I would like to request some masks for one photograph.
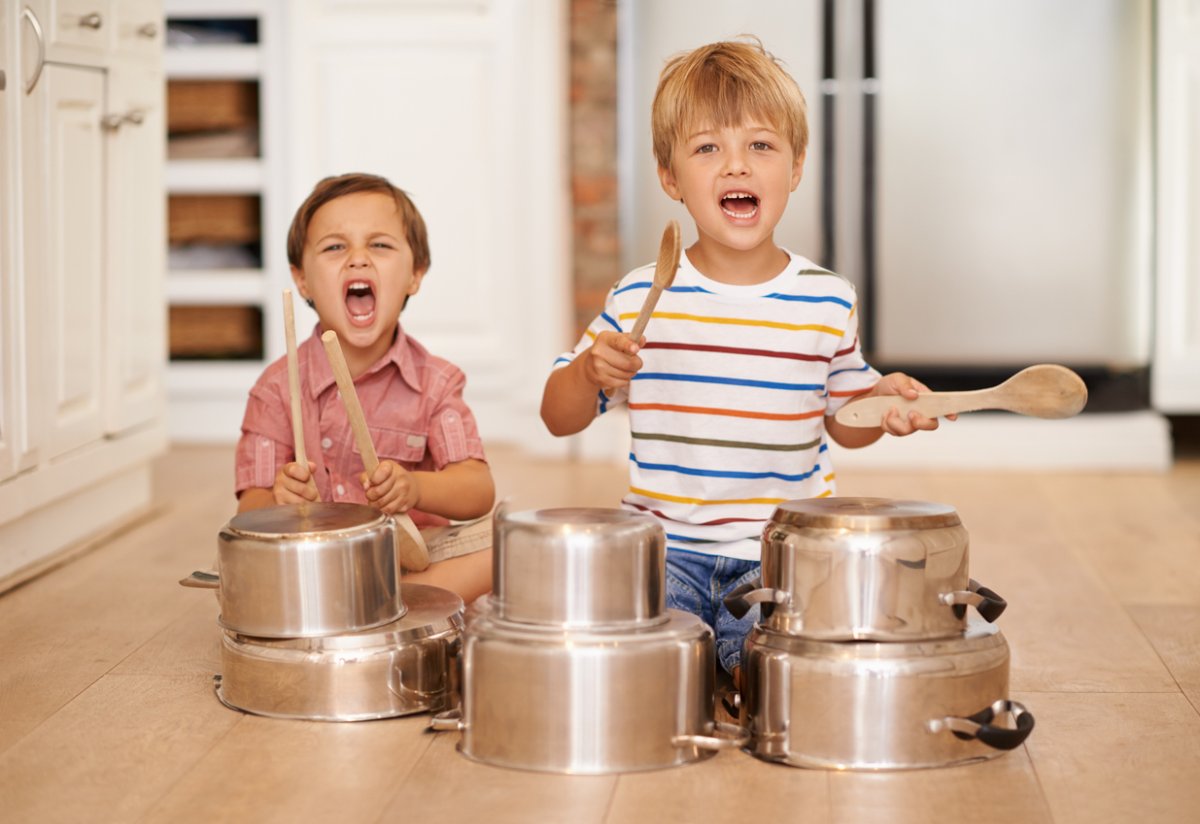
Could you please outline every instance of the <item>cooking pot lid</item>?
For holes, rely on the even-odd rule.
[[[580,507],[576,508],[556,508],[515,512],[502,512],[496,521],[502,534],[517,530],[545,534],[583,535],[600,534],[617,541],[623,536],[642,536],[655,533],[659,529],[657,521],[649,516],[621,509]]]
[[[464,603],[457,594],[438,587],[428,585],[401,583],[401,597],[407,611],[402,618],[387,624],[354,632],[311,638],[261,638],[242,635],[226,630],[239,646],[255,646],[272,649],[317,652],[339,650],[357,650],[396,646],[462,629]]]
[[[380,525],[389,517],[378,510],[365,505],[339,502],[310,503],[279,505],[239,513],[230,520],[227,529],[241,534],[262,537],[274,537],[303,534],[336,532]]]
[[[962,523],[955,509],[947,504],[908,500],[862,497],[832,497],[795,500],[777,506],[772,518],[772,524],[831,529],[844,529],[858,531],[874,531],[904,529],[932,529],[957,526]]]

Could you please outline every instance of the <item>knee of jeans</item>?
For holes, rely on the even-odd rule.
[[[667,608],[682,610],[704,618],[703,611],[704,601],[700,593],[695,590],[692,586],[668,570],[666,577],[666,604]]]

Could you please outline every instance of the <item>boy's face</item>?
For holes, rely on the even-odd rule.
[[[379,192],[361,192],[343,196],[326,203],[317,210],[309,223],[300,268],[292,267],[293,278],[302,296],[313,301],[323,329],[336,331],[343,348],[378,357],[391,345],[392,333],[406,298],[418,291],[424,271],[414,270],[412,252],[407,242],[402,217],[391,194]]]
[[[701,244],[714,242],[734,250],[749,251],[772,241],[774,229],[784,213],[789,196],[801,179],[804,156],[793,159],[793,149],[781,134],[761,120],[752,120],[735,127],[715,127],[709,124],[701,124],[675,144],[670,169],[658,169],[663,190],[674,199],[682,200],[697,225]]]

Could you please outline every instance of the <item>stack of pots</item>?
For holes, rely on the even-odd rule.
[[[344,721],[369,720],[443,709],[454,704],[453,674],[461,636],[463,605],[458,595],[436,587],[401,583],[394,519],[370,507],[340,502],[274,506],[238,514],[220,531],[218,539],[218,573],[194,573],[180,584],[216,589],[220,608],[222,674],[217,676],[217,698],[230,707],[259,715],[294,719]]]
[[[724,738],[713,717],[714,643],[711,629],[694,615],[665,608],[665,536],[655,519],[621,510],[575,508],[506,513],[500,509],[495,518],[493,595],[470,612],[463,637],[461,709],[433,717],[433,729],[462,731],[459,749],[468,758],[498,766],[556,773],[595,774],[664,768],[698,760],[721,748],[745,745],[744,734]]]
[[[726,602],[736,615],[759,603],[762,616],[747,639],[744,649],[742,707],[750,740],[748,751],[759,758],[803,767],[878,770],[937,767],[991,758],[1019,745],[1033,729],[1033,716],[1008,697],[1010,649],[993,623],[1006,606],[1002,598],[968,577],[968,535],[954,509],[944,504],[874,498],[827,498],[789,502],[778,507],[763,534],[761,582],[734,592]],[[978,612],[968,620],[968,606]]]

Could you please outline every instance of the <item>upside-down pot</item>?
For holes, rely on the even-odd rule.
[[[468,623],[462,639],[462,709],[433,717],[434,730],[461,730],[460,751],[468,758],[497,766],[555,773],[597,774],[666,768],[702,759],[719,748],[743,746],[747,739],[742,731],[713,723],[714,648],[712,630],[695,615],[668,609],[664,621],[642,627],[572,630],[500,620],[493,608],[484,607]]]
[[[180,584],[217,589],[221,626],[233,633],[258,638],[306,638],[353,632],[394,622],[404,615],[393,518],[366,505],[327,502],[276,506],[239,513],[218,534],[218,573],[195,573]]]
[[[500,507],[494,521],[493,588],[491,604],[497,618],[506,621],[569,628],[636,626],[665,621],[665,535],[654,518],[617,509],[589,508],[561,508],[509,513]]]
[[[743,667],[742,709],[750,736],[749,752],[757,757],[794,766],[840,769],[885,770],[947,766],[995,757],[1020,745],[1033,729],[1034,718],[1022,705],[1008,699],[1009,648],[998,628],[978,621],[962,637],[912,642],[829,642],[809,639],[756,626],[746,640]]]
[[[915,641],[958,636],[966,630],[966,607],[971,604],[987,621],[994,621],[1007,605],[999,595],[968,578],[968,535],[956,511],[946,504],[877,498],[825,498],[793,501],[779,505],[763,532],[761,581],[737,589],[725,601],[735,615],[743,614],[755,603],[763,604],[762,623],[774,631],[825,640]]]
[[[431,585],[403,584],[403,597],[408,608],[404,617],[389,624],[357,632],[314,638],[274,639],[250,637],[224,630],[221,641],[222,674],[218,677],[217,698],[232,708],[270,717],[331,721],[360,721],[442,710],[455,704],[457,692],[457,660],[463,620],[463,602],[456,594]]]

